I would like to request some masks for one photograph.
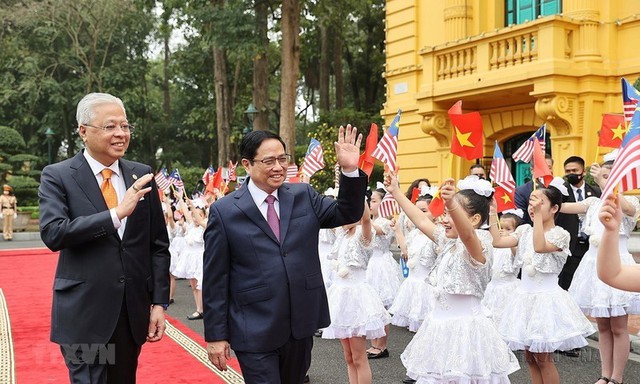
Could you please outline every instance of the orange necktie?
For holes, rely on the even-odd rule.
[[[111,178],[113,171],[110,169],[106,168],[101,171],[103,177],[103,181],[101,186],[101,190],[106,203],[109,209],[114,208],[118,205],[118,200],[117,196],[116,191],[111,182]]]

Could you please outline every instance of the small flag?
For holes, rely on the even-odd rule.
[[[533,141],[536,140],[538,141],[543,152],[545,151],[546,145],[545,141],[546,133],[546,124],[543,124],[533,135],[522,144],[520,148],[513,153],[512,158],[515,161],[531,162],[531,159],[533,155]]]
[[[445,208],[445,204],[443,199],[441,198],[440,193],[440,188],[438,188],[429,205],[428,208],[432,215],[434,219],[444,214]]]
[[[534,151],[533,149],[533,178],[535,179],[542,178],[544,183],[545,187],[548,187],[553,177],[552,173],[546,161],[544,153],[540,146],[539,141],[535,140],[533,142]]]
[[[598,145],[603,147],[618,148],[621,146],[626,130],[624,116],[616,114],[604,114],[602,120],[601,129],[599,133],[599,140]]]
[[[396,201],[393,197],[391,193],[386,193],[379,205],[378,210],[379,216],[387,218],[391,217],[399,213],[399,209],[398,205]]]
[[[180,191],[184,189],[184,184],[179,173],[178,169],[174,169],[174,170],[168,178],[168,179],[172,185],[178,189],[178,191]]]
[[[371,156],[386,164],[390,170],[397,170],[396,163],[399,128],[399,121],[402,111],[398,109],[398,112],[387,130],[373,152]]]
[[[298,175],[298,169],[297,165],[293,164],[290,164],[287,168],[286,179],[285,177],[285,182],[292,182],[291,180],[292,178],[296,178]]]
[[[634,115],[635,110],[640,99],[640,94],[636,88],[631,85],[625,78],[621,78],[622,88],[623,107],[624,115],[624,119],[625,123],[630,123]]]
[[[202,177],[202,180],[205,186],[209,183],[210,179],[210,177],[214,174],[214,170],[212,166],[210,165],[205,171]]]
[[[312,138],[303,161],[302,169],[302,173],[310,179],[316,172],[324,168],[323,150],[320,142],[314,138]]]
[[[451,152],[456,155],[468,160],[478,159],[483,157],[484,137],[483,133],[482,118],[478,112],[474,112],[462,114],[462,101],[458,101],[449,109],[448,113],[453,127],[452,131]]]
[[[415,187],[412,190],[411,201],[414,205],[415,204],[420,195],[421,190],[419,188]]]
[[[230,159],[229,161],[228,174],[228,180],[231,181],[237,181],[236,168],[238,163],[236,161],[235,165]]]
[[[158,172],[154,177],[154,178],[159,189],[160,190],[165,191],[169,189],[171,185],[171,183],[168,177],[166,168],[164,168]]]
[[[370,177],[374,167],[375,162],[375,158],[373,156],[373,152],[375,151],[378,141],[378,126],[373,122],[370,127],[370,131],[367,137],[365,147],[365,151],[361,155],[359,159],[359,168],[361,169]]]
[[[495,198],[497,205],[497,212],[499,213],[511,209],[515,209],[514,194],[507,191],[500,185],[496,185],[495,188],[494,198]]]
[[[515,191],[515,181],[504,158],[496,140],[494,148],[494,154],[490,170],[490,177],[493,182],[498,185],[502,187],[512,195]]]
[[[629,130],[625,136],[619,153],[610,172],[607,182],[602,192],[601,199],[606,199],[620,183],[621,188],[620,192],[628,191],[634,189],[640,188],[640,108],[636,108],[635,112],[631,121]]]

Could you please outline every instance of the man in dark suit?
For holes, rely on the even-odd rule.
[[[570,286],[574,274],[579,264],[589,247],[588,237],[581,228],[581,223],[577,214],[564,214],[560,213],[556,220],[556,224],[569,232],[571,236],[570,249],[571,255],[567,260],[559,276],[559,284],[563,289],[568,290]],[[591,196],[600,197],[601,192],[599,188],[588,184],[584,181],[585,171],[585,160],[577,156],[571,156],[565,160],[564,164],[565,176],[566,180],[565,185],[569,193],[564,202],[576,202],[581,201]]]
[[[142,343],[161,340],[165,328],[164,311],[169,299],[169,263],[168,238],[158,192],[149,166],[122,159],[128,146],[133,126],[127,122],[125,109],[121,100],[109,94],[92,93],[81,99],[77,109],[78,133],[85,146],[83,151],[70,159],[48,166],[43,171],[39,190],[41,238],[51,250],[60,252],[54,285],[51,325],[51,341],[60,344],[72,383],[135,383],[138,358]]]
[[[524,184],[517,187],[515,191],[514,200],[516,207],[522,209],[524,213],[523,222],[528,224],[533,225],[532,221],[528,213],[529,198],[533,190],[533,181],[529,181]],[[545,160],[553,175],[553,166],[554,162],[552,158],[549,154],[545,154]],[[531,174],[533,174],[533,164],[531,164]]]
[[[205,337],[209,358],[218,369],[225,370],[231,347],[239,359],[245,382],[251,384],[266,383],[301,384],[310,365],[314,331],[329,325],[330,321],[326,294],[317,249],[319,229],[334,227],[358,221],[363,213],[367,176],[357,168],[361,138],[356,129],[348,125],[345,131],[341,126],[335,152],[342,171],[337,200],[320,195],[307,184],[283,184],[290,158],[281,137],[267,131],[254,131],[245,136],[240,146],[241,162],[250,177],[241,189],[215,202],[210,208],[209,220],[205,233],[204,274],[203,288]]]

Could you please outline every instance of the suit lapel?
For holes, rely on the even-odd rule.
[[[287,234],[293,208],[294,196],[290,191],[288,187],[283,185],[279,190],[278,196],[279,196],[280,227],[280,242],[283,243]]]
[[[104,198],[96,180],[96,178],[91,169],[82,152],[79,152],[73,159],[70,166],[72,170],[71,174],[74,179],[86,196],[88,200],[92,203],[98,212],[107,210],[107,207]]]
[[[259,210],[247,188],[241,188],[235,197],[236,199],[235,205],[266,234],[275,242],[280,243],[269,226],[266,220]],[[281,225],[281,234],[283,233]]]
[[[121,159],[119,161],[119,167],[121,171],[121,176],[125,184],[125,193],[140,175],[136,174],[136,168],[134,164],[125,160]],[[129,218],[135,214],[135,209],[131,216],[129,216],[128,221],[122,236],[122,240],[126,239],[128,233],[130,229],[134,225],[130,225],[129,226],[130,222]],[[141,198],[144,199],[145,197]],[[140,204],[140,202],[137,203]]]

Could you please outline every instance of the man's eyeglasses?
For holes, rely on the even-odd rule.
[[[269,157],[261,159],[254,159],[250,161],[255,162],[260,162],[264,165],[268,167],[272,167],[276,165],[276,160],[281,166],[285,167],[289,165],[291,159],[291,155],[290,154],[286,154],[278,157]]]
[[[83,125],[100,129],[104,130],[103,131],[108,133],[113,132],[118,128],[125,132],[129,132],[134,131],[135,127],[133,124],[125,123],[120,124],[120,125],[113,123],[109,123],[102,127],[89,124],[81,124]]]

